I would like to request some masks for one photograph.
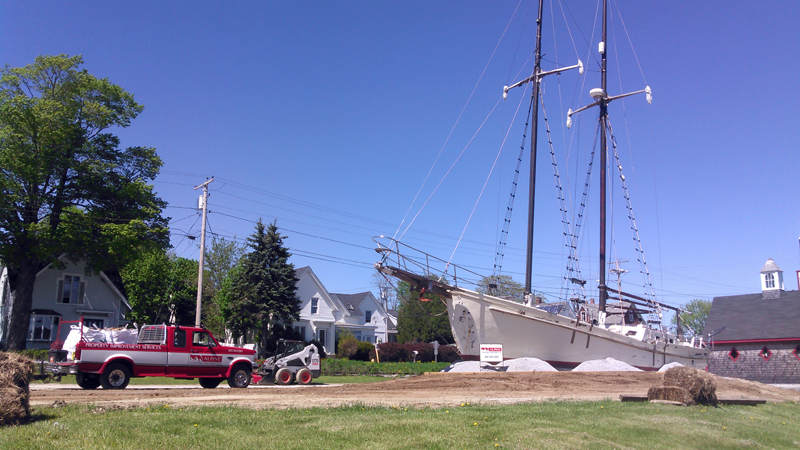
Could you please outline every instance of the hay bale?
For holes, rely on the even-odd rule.
[[[2,352],[0,356],[0,425],[13,424],[29,418],[30,414],[29,405],[29,386],[34,370],[34,364],[32,360],[18,354]]]
[[[663,401],[674,402],[685,405],[692,405],[696,403],[686,388],[675,386],[662,386],[660,387],[651,387],[648,391],[647,397],[649,402],[658,401]]]
[[[717,400],[716,393],[716,380],[712,374],[689,367],[683,366],[672,368],[664,372],[663,383],[665,387],[681,387],[687,390],[691,397],[696,403],[705,404],[716,404]]]

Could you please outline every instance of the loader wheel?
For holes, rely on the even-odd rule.
[[[227,380],[230,387],[235,388],[244,388],[248,387],[252,379],[251,374],[251,370],[247,368],[247,366],[242,365],[238,365],[233,368]]]
[[[100,381],[96,375],[90,375],[83,372],[78,372],[76,376],[76,382],[82,389],[89,390],[97,389],[100,385]]]
[[[200,385],[204,388],[209,389],[213,389],[217,387],[221,382],[224,378],[200,378],[199,381]]]
[[[304,385],[309,385],[313,378],[310,370],[306,368],[301,368],[296,374],[296,379],[299,384]]]
[[[281,385],[288,385],[292,383],[293,379],[293,375],[290,369],[286,368],[281,368],[276,372],[275,377],[276,382]]]
[[[104,372],[100,375],[100,382],[104,389],[124,389],[128,384],[130,380],[130,371],[125,365],[118,363],[113,363],[108,365]]]

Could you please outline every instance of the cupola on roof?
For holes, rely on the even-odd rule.
[[[773,260],[772,258],[769,258],[767,262],[765,264],[760,271],[760,273],[777,272],[783,272],[777,265]]]

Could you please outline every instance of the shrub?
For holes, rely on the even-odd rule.
[[[321,362],[321,370],[323,376],[360,375],[397,375],[401,376],[414,375],[420,375],[426,372],[437,372],[448,366],[448,363],[423,363],[397,362],[377,363],[329,358]]]
[[[370,361],[371,354],[374,355],[374,345],[368,342],[357,341],[357,345],[355,354],[349,359],[360,361]]]
[[[342,333],[339,337],[336,352],[337,358],[350,358],[354,356],[358,350],[358,343],[359,343],[353,335],[349,333]]]
[[[433,345],[429,343],[411,343],[401,344],[393,342],[381,344],[378,346],[381,362],[409,362],[413,361],[422,362],[430,362],[434,361]],[[452,362],[460,360],[461,356],[455,347],[450,345],[440,345],[438,351],[438,362]],[[417,351],[416,360],[414,357],[413,351]]]
[[[35,361],[49,361],[49,349],[25,349],[18,352],[19,354],[28,358]]]
[[[410,360],[410,356],[409,351],[404,344],[400,344],[395,342],[388,342],[377,345],[380,359],[381,362],[405,362]]]

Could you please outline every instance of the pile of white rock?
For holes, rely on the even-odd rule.
[[[666,364],[659,369],[658,372],[664,372],[674,367],[679,367],[683,366],[681,363],[677,362],[671,362],[673,363]]]
[[[573,369],[574,372],[590,372],[613,371],[643,371],[635,367],[624,362],[616,360],[610,357],[604,359],[587,361],[583,362]]]

